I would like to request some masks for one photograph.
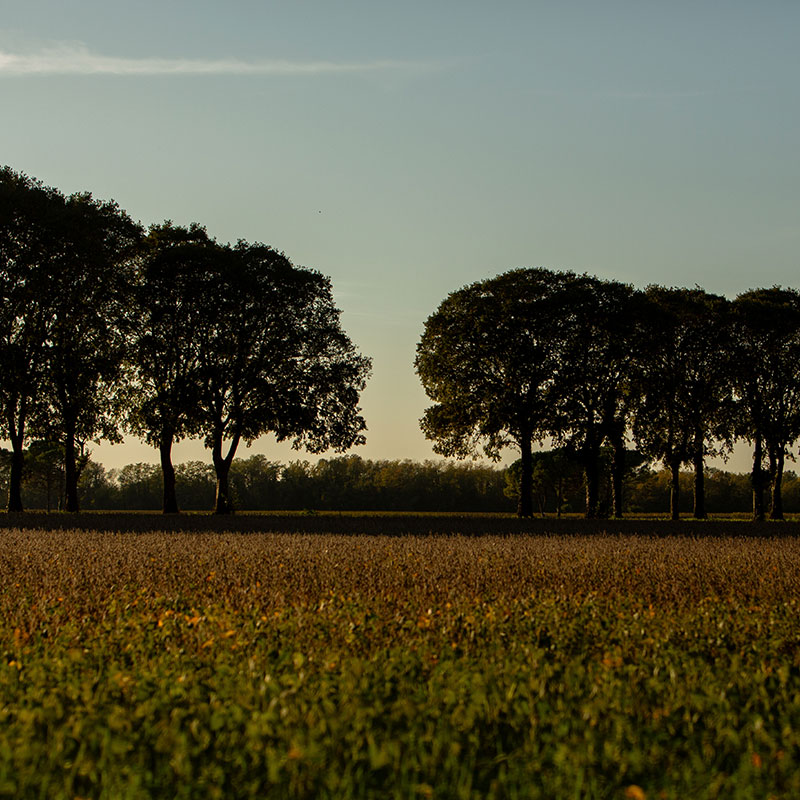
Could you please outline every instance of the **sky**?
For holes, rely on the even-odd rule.
[[[281,2],[155,0],[0,0],[0,161],[65,192],[86,191],[116,202],[142,224],[200,222],[220,241],[261,241],[285,252],[293,262],[331,276],[344,327],[374,368],[362,401],[369,442],[355,451],[367,458],[432,458],[431,447],[417,423],[428,403],[412,365],[425,320],[450,291],[513,268],[535,266],[584,272],[643,285],[700,286],[731,297],[754,286],[798,285],[800,165],[796,147],[800,116],[797,43],[800,2],[775,0],[543,2],[285,0]],[[93,457],[110,468],[137,461],[157,461],[156,451],[129,437],[124,445],[93,445]],[[248,450],[278,460],[309,457],[265,437]],[[175,460],[209,459],[198,441],[178,445]],[[747,470],[747,455],[740,447],[728,468]]]

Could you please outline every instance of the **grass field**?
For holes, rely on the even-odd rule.
[[[429,532],[433,523],[414,519],[390,536],[360,533],[156,531],[122,517],[74,529],[5,528],[0,537],[0,797],[21,798],[663,798],[794,798],[800,794],[800,540],[778,529],[734,524],[735,538],[714,527],[711,535],[582,534],[554,526],[555,534],[474,535],[496,523],[463,521],[471,536]]]

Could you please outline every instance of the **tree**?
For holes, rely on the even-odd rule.
[[[646,291],[648,331],[639,351],[638,392],[633,428],[635,440],[645,454],[664,463],[672,471],[671,518],[679,519],[680,465],[692,462],[695,477],[693,513],[696,519],[706,517],[704,494],[704,455],[723,452],[730,447],[732,411],[731,338],[726,316],[726,300],[699,289],[671,289],[651,285]]]
[[[734,322],[735,380],[738,412],[738,433],[754,446],[751,480],[753,495],[753,519],[759,521],[765,518],[764,491],[770,480],[772,485],[771,519],[783,519],[782,484],[784,460],[790,446],[800,435],[800,374],[797,369],[800,358],[800,294],[796,290],[775,287],[749,291],[738,296],[732,305],[732,317]],[[764,470],[765,459],[769,466]]]
[[[625,466],[625,433],[627,429],[633,371],[640,325],[638,297],[629,286],[613,281],[605,281],[589,275],[574,275],[565,283],[563,300],[555,384],[552,392],[556,411],[552,433],[554,440],[567,448],[584,467],[586,490],[586,515],[588,519],[598,515],[600,479],[600,451],[606,439],[613,449],[612,472],[615,516],[622,517],[622,489]]]
[[[28,486],[32,486],[40,490],[44,496],[46,512],[50,513],[53,503],[53,497],[55,491],[56,503],[60,508],[64,484],[64,453],[62,444],[41,440],[31,442],[26,452],[26,458],[25,481]],[[84,461],[88,461],[87,455]]]
[[[22,490],[25,446],[32,418],[41,417],[41,402],[46,369],[47,343],[54,320],[52,311],[53,291],[52,277],[58,273],[63,256],[63,236],[58,223],[65,201],[60,193],[27,176],[3,167],[0,171],[0,376],[0,428],[4,437],[11,441],[12,451],[9,473],[8,512],[23,511]]]
[[[227,257],[225,250],[208,237],[205,229],[195,223],[188,228],[173,225],[168,221],[161,225],[151,227],[144,241],[134,299],[137,322],[132,338],[130,360],[136,391],[132,398],[128,426],[137,435],[159,449],[163,483],[163,513],[177,513],[176,476],[171,455],[174,442],[199,433],[201,428],[198,410],[201,388],[199,344],[209,339],[218,315],[217,296],[220,262]]]
[[[101,465],[88,458],[81,471],[79,482],[79,486],[81,501],[81,507],[97,509],[106,509],[119,508],[118,490],[112,479],[111,474]]]
[[[564,447],[551,450],[542,450],[533,452],[532,457],[533,464],[532,481],[533,494],[539,508],[540,515],[544,517],[551,499],[556,515],[560,518],[564,508],[566,495],[585,490],[584,472],[581,466]],[[505,495],[519,500],[520,487],[521,461],[517,460],[509,466],[505,473],[506,484]]]
[[[334,304],[330,280],[318,272],[293,266],[284,255],[262,244],[240,242],[219,260],[218,282],[214,296],[218,308],[214,325],[203,329],[199,340],[201,389],[198,409],[206,446],[210,449],[217,478],[215,514],[233,511],[228,486],[228,474],[240,440],[248,443],[270,431],[280,440],[292,440],[294,447],[319,452],[332,448],[338,452],[364,442],[365,423],[359,412],[359,396],[370,370],[371,360],[360,355],[340,326],[340,312]]]
[[[477,455],[479,446],[487,456],[497,461],[503,448],[514,445],[520,452],[520,488],[518,516],[532,517],[532,444],[543,439],[553,427],[553,389],[556,377],[565,285],[575,277],[572,273],[558,273],[539,268],[514,270],[452,292],[426,321],[414,364],[427,395],[435,403],[426,410],[419,424],[437,453],[458,458]]]
[[[124,360],[131,317],[130,289],[133,283],[133,266],[142,231],[114,202],[95,201],[88,192],[59,198],[51,211],[50,223],[56,227],[60,251],[50,263],[48,304],[49,324],[47,343],[46,378],[42,392],[48,408],[38,423],[38,433],[47,438],[58,437],[65,448],[65,510],[72,513],[79,510],[77,453],[81,443],[102,438],[118,442],[120,417],[124,403],[121,393]]]
[[[160,491],[160,468],[156,465],[142,462],[127,465],[114,473],[114,478],[119,488],[119,498],[121,507],[128,510],[141,510],[157,508]]]
[[[235,498],[238,508],[251,509],[282,508],[276,502],[281,470],[280,462],[271,462],[265,456],[253,454],[248,458],[234,461],[231,467],[230,478],[231,495]]]

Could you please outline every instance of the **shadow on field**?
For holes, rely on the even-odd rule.
[[[198,514],[166,515],[155,513],[82,513],[78,514],[28,512],[21,514],[0,513],[0,529],[81,530],[119,532],[139,532],[162,531],[174,532],[311,533],[355,535],[466,535],[471,536],[529,534],[548,535],[627,535],[703,537],[728,536],[800,536],[800,521],[756,523],[734,520],[675,521],[654,519],[590,520],[579,518],[555,519],[519,519],[515,517],[472,514],[359,514],[355,513],[289,514],[243,514],[224,517]]]

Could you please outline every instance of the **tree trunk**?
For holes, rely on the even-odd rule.
[[[229,464],[224,460],[219,464],[215,464],[216,476],[216,489],[214,514],[219,515],[233,514],[234,508],[230,498],[228,481],[229,473]]]
[[[64,449],[65,467],[65,511],[69,513],[75,513],[79,512],[78,484],[78,473],[76,461],[75,433],[74,426],[67,426]]]
[[[22,450],[15,447],[12,452],[9,477],[8,496],[8,502],[7,509],[9,513],[21,513],[24,509],[21,496],[21,488],[24,460],[24,456]]]
[[[775,520],[784,520],[782,501],[782,476],[784,464],[784,448],[782,444],[776,454],[772,485],[772,500],[770,514],[770,519]]]
[[[670,463],[671,475],[670,510],[670,516],[671,520],[676,521],[680,519],[679,503],[680,501],[680,462],[674,462]]]
[[[543,519],[546,515],[546,507],[548,498],[546,488],[538,494],[538,502],[540,515]]]
[[[753,464],[751,476],[751,482],[753,494],[753,521],[759,522],[764,521],[765,517],[764,491],[765,485],[765,476],[762,464],[763,460],[763,444],[761,434],[757,433],[755,437],[754,443]]]
[[[696,439],[693,457],[694,475],[694,496],[693,515],[695,519],[707,519],[707,514],[705,508],[704,464],[703,449],[702,440],[698,443]]]
[[[171,459],[171,450],[173,442],[173,435],[171,431],[163,431],[159,449],[163,481],[163,508],[162,513],[167,514],[175,514],[179,513],[179,509],[176,494],[176,479],[174,466]]]
[[[12,437],[12,451],[10,467],[8,493],[8,502],[7,509],[9,513],[20,513],[24,511],[21,495],[21,488],[24,462],[23,443],[21,438],[16,435]]]
[[[558,482],[557,497],[557,518],[560,519],[562,515],[563,495],[563,477],[559,476]]]
[[[593,451],[586,452],[584,464],[586,491],[586,506],[585,515],[587,519],[594,519],[598,517],[599,495],[599,473],[597,453]]]
[[[212,452],[213,462],[216,474],[216,492],[214,514],[225,515],[234,513],[234,507],[230,497],[228,480],[230,468],[239,442],[239,434],[233,436],[227,455],[223,457],[222,452],[222,436],[221,432],[215,436]]]
[[[625,466],[625,447],[623,438],[616,435],[613,444],[612,477],[613,511],[614,518],[623,518],[623,482]]]
[[[520,461],[520,486],[517,513],[517,516],[521,518],[531,518],[533,514],[532,481],[533,464],[531,440],[529,436],[523,435],[519,443],[521,456]]]

